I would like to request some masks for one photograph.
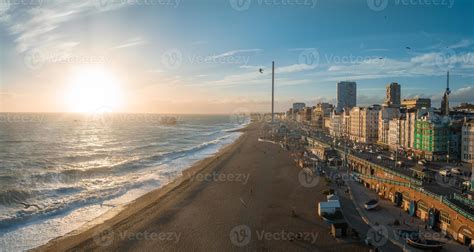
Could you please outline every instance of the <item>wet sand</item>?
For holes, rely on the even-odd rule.
[[[322,192],[328,188],[323,180],[314,187],[305,187],[298,178],[299,170],[286,151],[276,144],[257,141],[262,124],[252,123],[235,143],[222,150],[215,156],[204,160],[187,170],[183,177],[164,187],[149,193],[129,204],[113,217],[97,225],[89,225],[83,229],[53,240],[35,250],[42,251],[235,251],[239,250],[244,251],[367,251],[367,248],[357,243],[349,243],[332,238],[329,233],[329,227],[317,215],[317,202],[326,200]],[[296,216],[291,215],[293,208]]]

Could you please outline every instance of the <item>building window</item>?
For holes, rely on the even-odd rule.
[[[450,225],[450,221],[449,214],[445,213],[446,212],[441,212],[440,215],[440,221],[449,225]]]
[[[418,209],[425,212],[428,212],[428,208],[426,204],[427,203],[425,203],[421,201],[419,201],[418,204]]]

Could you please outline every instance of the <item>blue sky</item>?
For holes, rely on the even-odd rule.
[[[334,102],[336,82],[344,80],[355,80],[358,84],[358,105],[366,105],[383,101],[386,83],[395,82],[402,84],[402,97],[424,96],[433,98],[433,105],[437,106],[445,86],[447,69],[451,72],[452,103],[474,101],[474,2],[469,0],[308,0],[168,0],[99,0],[81,1],[37,0],[7,1],[0,5],[0,111],[64,111],[63,91],[70,81],[69,74],[71,69],[92,65],[99,65],[120,80],[124,103],[120,110],[127,112],[214,113],[228,113],[236,110],[263,111],[268,109],[270,85],[271,60],[276,60],[276,89],[277,109],[283,111],[294,101],[303,101],[313,106],[318,101]],[[265,68],[263,75],[257,72],[259,68]]]

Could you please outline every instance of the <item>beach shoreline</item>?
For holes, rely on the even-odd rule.
[[[184,172],[182,177],[163,187],[146,194],[128,204],[111,218],[83,229],[55,239],[32,251],[200,251],[275,250],[288,250],[305,251],[309,250],[338,251],[345,249],[356,251],[367,251],[366,247],[357,242],[347,242],[334,239],[329,233],[329,226],[316,216],[316,203],[325,200],[324,190],[329,187],[322,181],[313,187],[305,187],[299,180],[299,170],[290,155],[277,144],[258,141],[262,124],[253,122],[242,130],[243,134],[234,142],[219,151],[216,155],[202,160]],[[242,242],[233,235],[241,233],[242,229],[248,231],[249,239]],[[304,234],[304,240],[285,239],[287,234]]]
[[[50,246],[59,243],[65,239],[83,234],[92,229],[97,228],[109,220],[114,218],[122,213],[124,218],[128,215],[123,214],[126,213],[132,214],[131,210],[139,210],[136,204],[142,206],[150,200],[158,200],[187,181],[193,178],[194,175],[198,173],[225,153],[230,151],[238,145],[250,125],[249,123],[242,128],[229,131],[232,133],[238,132],[243,133],[236,140],[223,148],[211,156],[198,161],[184,170],[181,175],[169,183],[159,188],[153,190],[133,200],[122,205],[117,206],[111,209],[76,229],[64,235],[55,238],[42,245],[28,251],[48,251]]]

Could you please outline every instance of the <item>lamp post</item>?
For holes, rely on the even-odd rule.
[[[447,154],[446,158],[447,164],[449,164],[449,160],[450,146],[450,140],[448,140],[447,143]]]
[[[272,125],[274,122],[274,70],[275,66],[274,61],[272,61]]]

